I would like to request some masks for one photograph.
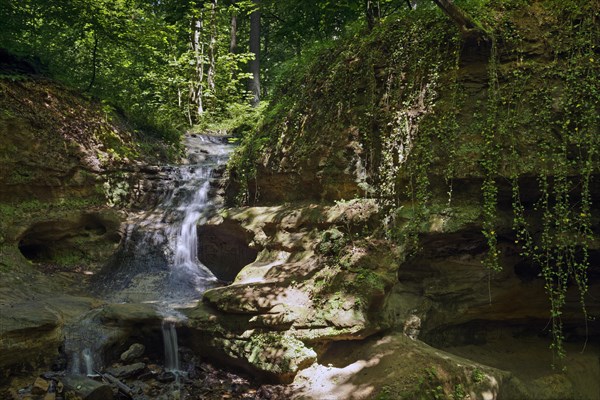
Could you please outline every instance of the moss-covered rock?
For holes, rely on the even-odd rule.
[[[203,229],[213,226],[218,229],[248,232],[249,245],[258,251],[257,259],[243,268],[231,285],[208,290],[204,295],[204,304],[188,314],[197,346],[210,347],[207,351],[235,358],[236,362],[255,372],[279,381],[290,382],[299,370],[311,364],[317,353],[321,352],[331,341],[346,339],[361,339],[385,327],[382,311],[385,297],[394,284],[397,267],[393,249],[385,241],[359,239],[356,234],[367,231],[378,208],[372,200],[356,200],[328,206],[309,204],[286,206],[230,209],[207,223]],[[285,350],[273,348],[269,341],[260,338],[271,338],[273,343],[280,342],[286,345]],[[255,354],[265,354],[266,359],[256,358]]]
[[[587,2],[564,3],[548,0],[529,2],[482,2],[467,11],[490,32],[486,40],[463,39],[447,17],[426,6],[390,17],[369,33],[361,32],[326,47],[312,60],[301,59],[279,88],[261,130],[246,138],[231,162],[232,177],[238,181],[242,200],[259,205],[286,202],[329,202],[355,198],[374,198],[379,210],[369,231],[350,229],[341,220],[333,226],[321,226],[312,239],[318,271],[301,279],[314,287],[311,305],[320,311],[311,315],[312,324],[303,339],[308,343],[359,336],[393,325],[440,346],[449,346],[462,336],[473,342],[491,343],[491,325],[528,338],[536,329],[552,336],[555,354],[561,355],[562,327],[574,342],[584,343],[600,329],[588,316],[597,314],[598,276],[597,272],[600,189],[600,145],[598,131],[600,113],[597,6]],[[256,234],[254,241],[286,258],[293,247],[276,247],[283,236],[280,226],[272,225]],[[234,293],[245,285],[209,294],[211,304],[230,303]],[[287,277],[277,288],[280,294],[298,284]],[[250,290],[256,304],[265,293]],[[265,261],[264,270],[280,270]],[[572,396],[592,398],[581,390]],[[560,381],[544,370],[549,382]],[[566,383],[563,393],[573,393]],[[527,386],[536,380],[527,377]]]

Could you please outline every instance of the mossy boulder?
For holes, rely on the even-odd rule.
[[[397,267],[393,249],[385,241],[359,239],[355,234],[367,230],[378,207],[369,200],[356,200],[328,206],[313,204],[285,206],[230,209],[208,222],[203,229],[241,231],[247,232],[248,245],[257,251],[257,259],[242,268],[231,285],[207,290],[203,296],[204,303],[188,313],[191,333],[197,346],[209,352],[231,359],[253,372],[278,381],[290,382],[298,371],[310,365],[331,341],[346,339],[361,339],[384,328],[386,323],[382,315],[384,299],[394,284]],[[222,234],[222,238],[235,236]],[[331,248],[326,244],[333,242]]]

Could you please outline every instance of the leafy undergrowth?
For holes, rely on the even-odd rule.
[[[180,150],[178,141],[168,143],[134,130],[121,118],[116,115],[111,107],[98,101],[86,98],[76,91],[67,88],[49,79],[16,75],[23,79],[0,78],[0,119],[6,121],[17,119],[27,121],[34,129],[46,133],[47,145],[66,145],[62,142],[85,149],[98,159],[103,166],[109,167],[138,159],[153,160],[165,160],[174,159]]]

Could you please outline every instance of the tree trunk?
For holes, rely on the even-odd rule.
[[[377,0],[365,0],[365,7],[367,22],[369,30],[373,29],[376,20],[380,19],[381,15],[379,1]]]
[[[250,72],[252,76],[249,87],[252,97],[251,103],[254,108],[259,104],[261,94],[260,87],[260,8],[259,10],[260,0],[252,0],[256,8],[251,14],[250,19],[250,52],[254,54],[254,59],[250,63]]]
[[[230,30],[230,53],[236,54],[237,50],[237,12],[235,9],[232,13],[231,19]],[[235,2],[232,3],[235,5]]]
[[[198,117],[204,114],[203,96],[204,64],[204,43],[201,37],[203,26],[203,16],[201,10],[199,17],[192,18],[192,26],[191,47],[193,52],[195,63],[195,73],[190,85],[190,97],[191,103],[194,107]]]
[[[262,59],[268,59],[269,53],[270,43],[269,39],[270,37],[269,32],[270,34],[270,26],[268,23],[262,27],[263,35],[263,49],[262,54],[263,52],[264,58]],[[263,96],[266,97],[268,96],[268,90],[270,81],[265,78],[262,83],[261,91]]]
[[[208,89],[210,94],[214,99],[215,91],[215,79],[216,65],[215,48],[217,29],[217,20],[216,16],[217,0],[211,0],[211,28],[209,46],[208,53],[209,51],[209,66],[207,74],[207,81]]]
[[[85,91],[90,91],[93,86],[95,82],[96,76],[97,62],[98,40],[98,36],[95,30],[93,32],[94,44],[92,54],[92,75],[89,83]]]
[[[64,386],[64,390],[66,393],[70,392],[74,392],[77,397],[84,400],[108,400],[113,399],[113,392],[112,387],[104,383],[97,382],[86,377],[70,375],[60,378],[60,380]]]

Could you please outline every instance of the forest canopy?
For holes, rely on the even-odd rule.
[[[140,129],[174,138],[183,127],[237,117],[251,113],[250,104],[257,105],[260,99],[266,99],[287,61],[301,55],[310,47],[341,38],[349,25],[358,30],[371,25],[378,19],[413,6],[409,2],[388,0],[375,2],[312,0],[308,1],[238,0],[183,1],[165,0],[147,2],[139,0],[26,0],[0,2],[0,47],[25,58],[37,65],[38,70],[73,87],[103,100],[107,108],[123,113]]]

